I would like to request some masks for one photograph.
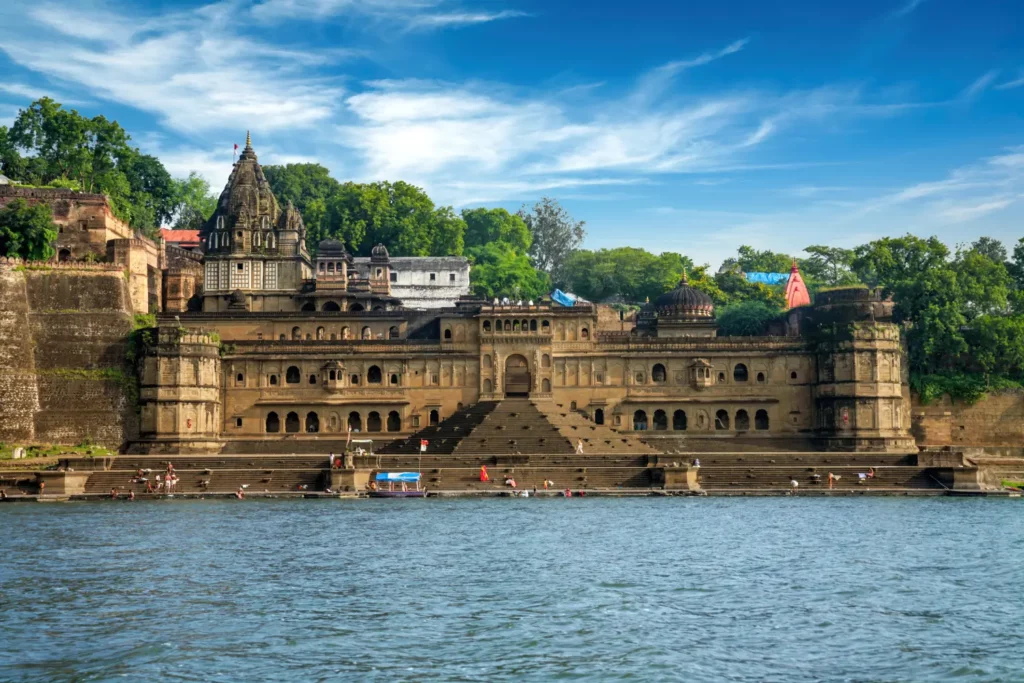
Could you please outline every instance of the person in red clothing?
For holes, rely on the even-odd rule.
[[[480,470],[479,477],[479,481],[484,482],[489,482],[489,476],[485,465],[481,465]]]

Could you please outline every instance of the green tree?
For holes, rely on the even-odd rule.
[[[788,273],[795,258],[785,254],[776,253],[769,250],[759,251],[748,245],[741,245],[737,251],[737,257],[728,259],[723,262],[723,270],[728,270],[732,265],[738,266],[742,272],[771,272]]]
[[[975,320],[967,334],[972,358],[983,372],[991,376],[1002,376],[1017,380],[1024,380],[1024,316],[1018,315],[1009,316],[985,315]]]
[[[466,225],[465,244],[466,248],[481,246],[494,242],[507,243],[513,250],[524,254],[528,253],[533,238],[523,218],[517,214],[511,214],[503,208],[488,209],[484,208],[464,209],[460,214]]]
[[[544,197],[529,210],[524,205],[518,213],[529,229],[532,236],[529,254],[537,268],[557,278],[558,272],[571,253],[579,247],[585,237],[584,222],[577,222],[555,199]]]
[[[470,274],[471,288],[474,294],[488,299],[506,297],[527,300],[537,300],[549,292],[549,281],[547,275],[534,269],[528,257],[501,241],[469,248],[466,252],[472,263]]]
[[[198,230],[215,212],[217,204],[217,198],[211,191],[210,184],[193,170],[186,179],[176,179],[172,181],[173,195],[173,210],[174,220],[173,227],[177,229]]]
[[[375,244],[383,242],[394,256],[435,256],[462,255],[466,223],[449,207],[437,208],[423,190],[407,183],[399,181],[364,184],[344,183],[327,203],[324,236],[343,240],[355,255],[367,255]]]
[[[971,250],[978,252],[986,256],[996,263],[1005,263],[1007,260],[1007,250],[1000,241],[990,237],[983,236],[971,244]]]
[[[809,278],[830,286],[840,286],[858,283],[857,275],[852,272],[851,268],[855,255],[853,250],[823,245],[811,245],[803,250],[811,256],[798,264],[805,279]]]
[[[576,250],[569,255],[559,272],[559,285],[587,299],[598,302],[617,301],[641,303],[648,299],[653,299],[674,287],[678,282],[682,273],[694,265],[689,258],[678,253],[666,252],[656,255],[641,249],[629,247],[596,250]]]
[[[317,163],[303,163],[278,166],[273,165],[263,167],[264,173],[277,199],[284,204],[290,201],[298,209],[302,216],[307,229],[307,244],[314,253],[317,243],[326,237],[326,228],[325,221],[328,203],[340,187],[340,183],[330,176],[328,169]]]
[[[780,312],[778,308],[761,301],[748,300],[728,306],[716,314],[720,336],[754,336],[764,334],[770,322],[778,316]]]
[[[31,260],[50,260],[55,253],[53,245],[60,230],[53,222],[51,210],[48,204],[42,203],[30,205],[23,199],[17,199],[0,209],[0,255]]]

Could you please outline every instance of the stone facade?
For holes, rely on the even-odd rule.
[[[390,285],[391,295],[401,300],[406,308],[433,309],[454,306],[456,301],[470,294],[470,265],[466,257],[390,257]],[[354,257],[353,262],[360,277],[370,278],[371,257]]]

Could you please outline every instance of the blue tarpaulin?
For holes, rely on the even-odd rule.
[[[420,481],[421,474],[417,472],[381,472],[376,475],[376,481],[388,481],[407,482],[414,483]]]
[[[790,273],[755,272],[746,272],[745,276],[748,282],[760,283],[768,285],[774,285],[786,283],[789,279]]]
[[[577,300],[575,295],[562,292],[560,289],[556,289],[551,295],[551,300],[563,306],[570,307],[574,306]]]

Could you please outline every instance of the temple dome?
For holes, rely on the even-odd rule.
[[[656,299],[654,307],[660,317],[667,317],[712,318],[714,313],[714,305],[710,296],[703,292],[690,286],[685,271],[678,285],[672,290],[661,295]]]
[[[317,253],[318,257],[329,257],[348,256],[343,241],[333,239],[326,239],[319,242]]]
[[[384,260],[389,260],[389,253],[387,249],[384,245],[379,243],[371,249],[371,259],[375,261]]]

